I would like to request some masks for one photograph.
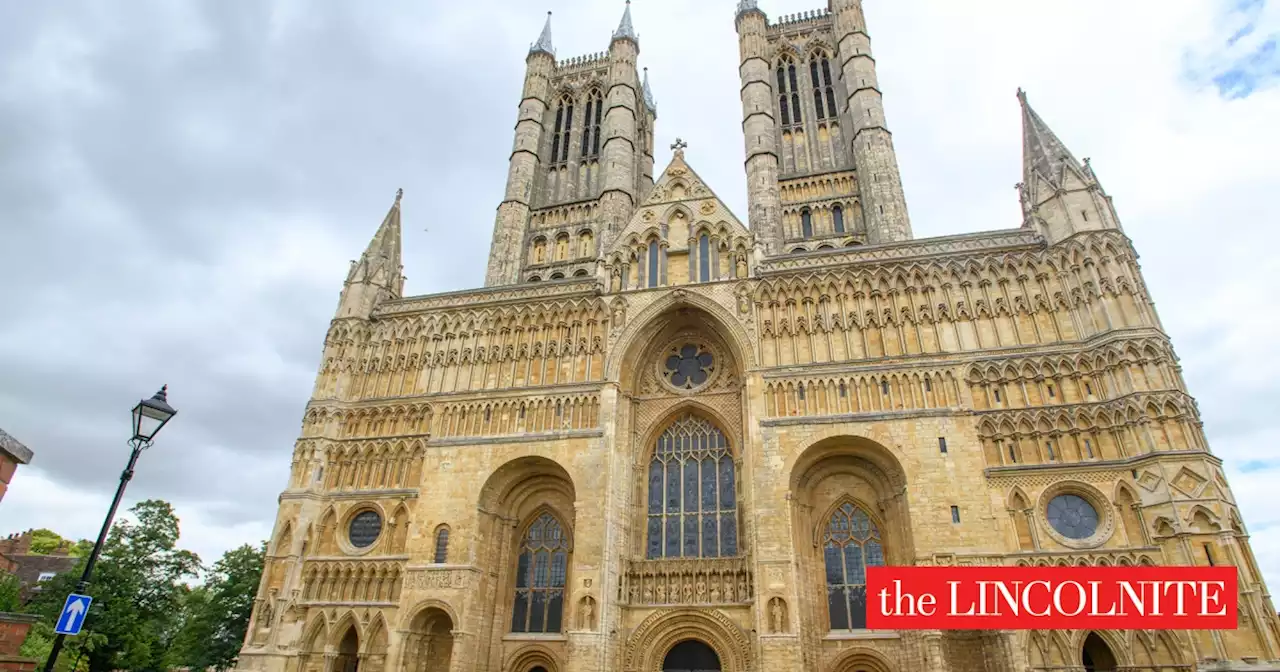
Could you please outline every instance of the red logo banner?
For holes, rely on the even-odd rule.
[[[1237,627],[1237,573],[1235,567],[915,567],[867,567],[866,627],[873,629],[1233,629]]]

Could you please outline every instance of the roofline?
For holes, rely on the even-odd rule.
[[[16,439],[7,433],[2,429],[0,429],[0,452],[10,456],[20,464],[29,464],[34,455],[32,451]]]

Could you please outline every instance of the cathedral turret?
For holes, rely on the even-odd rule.
[[[401,258],[401,215],[400,204],[403,192],[399,190],[393,205],[364,252],[358,260],[352,262],[348,277],[342,291],[335,319],[351,318],[368,319],[377,305],[388,300],[400,298],[403,293],[403,282]]]
[[[763,244],[767,254],[781,254],[784,240],[781,221],[779,178],[778,128],[774,110],[774,91],[770,82],[772,66],[769,60],[770,49],[767,34],[767,17],[756,5],[755,0],[740,0],[736,21],[740,47],[741,100],[743,107],[743,126],[748,184],[748,223],[757,241]]]
[[[639,201],[646,199],[654,186],[654,153],[653,130],[656,122],[657,114],[656,102],[649,80],[648,68],[645,67],[642,88],[642,94],[645,112],[641,117],[641,124],[638,137],[641,146],[637,148],[640,167],[640,188]]]
[[[866,225],[868,241],[872,244],[908,240],[912,235],[895,149],[886,124],[884,111],[861,0],[830,0],[830,10],[834,17],[834,32],[843,65],[841,73],[847,97],[847,113],[852,122],[852,153],[858,176],[860,197]]]
[[[499,206],[495,224],[485,284],[490,286],[518,283],[525,229],[529,218],[540,161],[539,151],[543,142],[544,130],[543,121],[549,109],[550,83],[556,64],[551,31],[551,13],[548,12],[546,24],[537,42],[533,44],[528,55],[522,100],[520,104],[513,149],[509,162],[509,173],[503,202]]]
[[[613,37],[608,54],[609,65],[603,133],[603,164],[607,167],[600,202],[601,215],[606,228],[605,237],[609,239],[627,224],[638,200],[637,154],[643,150],[636,146],[642,94],[637,76],[636,65],[639,53],[639,39],[634,29],[628,0],[621,22]]]
[[[1121,229],[1111,201],[1096,178],[1087,159],[1079,162],[1029,104],[1025,93],[1020,88],[1017,95],[1022,108],[1023,124],[1023,181],[1018,185],[1024,216],[1024,226],[1039,231],[1052,244],[1081,231],[1104,229]]]

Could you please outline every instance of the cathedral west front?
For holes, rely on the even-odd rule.
[[[915,239],[860,0],[833,0],[822,10],[771,18],[752,0],[736,7],[742,106],[742,127],[749,210],[738,217],[698,175],[692,148],[677,140],[670,165],[654,171],[657,101],[638,63],[640,47],[628,6],[606,53],[558,59],[549,21],[528,55],[504,200],[498,205],[484,289],[405,297],[401,261],[401,195],[348,273],[293,454],[239,668],[267,672],[631,672],[692,671],[935,672],[1280,670],[1280,626],[1219,458],[1215,457],[1116,211],[1088,160],[1078,161],[1019,91],[1023,120],[1022,222],[994,222],[990,232]],[[880,631],[866,628],[866,568],[881,565],[1123,566],[1231,565],[1239,569],[1239,627],[1221,631]]]

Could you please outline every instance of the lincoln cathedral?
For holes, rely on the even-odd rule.
[[[1117,213],[1088,159],[1078,160],[1019,90],[1024,155],[1020,221],[994,222],[988,232],[915,239],[860,0],[831,0],[825,9],[779,17],[745,0],[724,18],[739,34],[742,117],[743,140],[749,209],[734,213],[695,170],[697,149],[677,140],[669,166],[653,168],[658,104],[639,61],[641,47],[628,6],[604,53],[559,58],[548,23],[528,53],[505,194],[497,209],[484,289],[405,297],[399,195],[345,281],[298,437],[239,666],[263,672],[639,672],[684,671],[940,672],[1280,670],[1280,626],[1220,459],[1214,455]],[[885,631],[866,628],[867,566],[1026,566],[1227,565],[1239,568],[1239,626],[1221,631]]]

